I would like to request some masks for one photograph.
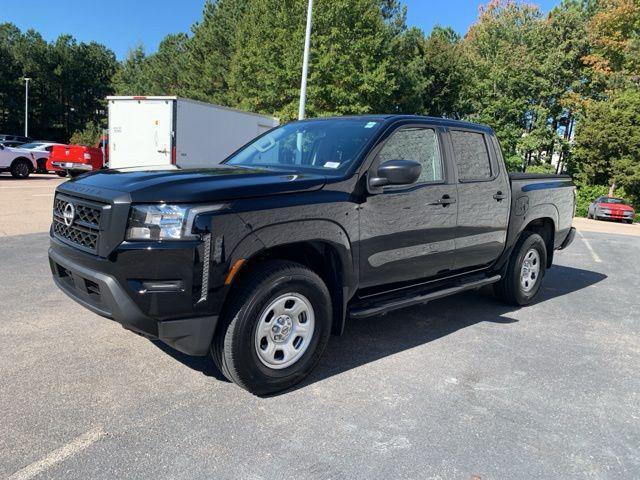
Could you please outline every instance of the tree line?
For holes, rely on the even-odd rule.
[[[465,119],[489,124],[497,132],[510,170],[569,172],[589,195],[612,188],[640,202],[640,2],[636,0],[565,0],[546,14],[528,3],[506,0],[492,0],[481,7],[477,20],[462,37],[449,27],[437,26],[428,34],[406,24],[406,9],[399,0],[315,0],[307,112],[308,116],[355,114],[372,112],[420,114]],[[188,33],[167,34],[156,52],[147,56],[141,46],[133,49],[122,63],[116,62],[112,52],[97,43],[79,44],[67,35],[48,45],[36,32],[21,33],[11,25],[0,26],[0,131],[20,126],[21,76],[32,75],[37,94],[34,130],[40,135],[55,134],[65,137],[89,123],[88,131],[95,132],[102,118],[102,98],[109,93],[128,95],[176,95],[277,116],[286,121],[293,119],[297,113],[307,0],[208,0],[201,18]]]

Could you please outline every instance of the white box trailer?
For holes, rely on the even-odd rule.
[[[278,125],[279,121],[275,118],[192,100],[169,96],[108,96],[109,168],[143,167],[175,165],[181,168],[198,168],[217,165],[229,155],[252,139]]]

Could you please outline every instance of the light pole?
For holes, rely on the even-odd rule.
[[[307,89],[307,81],[309,58],[310,43],[312,19],[313,0],[309,0],[308,6],[306,27],[305,40],[303,63],[301,86],[299,109],[299,121],[305,118],[306,97]]]
[[[24,132],[25,137],[28,137],[28,94],[29,90],[28,89],[31,78],[27,77],[24,77],[25,83],[25,134]]]

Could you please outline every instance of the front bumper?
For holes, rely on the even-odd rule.
[[[624,221],[633,220],[635,216],[633,212],[626,214],[622,212],[611,211],[610,213],[603,212],[602,210],[596,210],[595,215],[597,219],[623,220],[626,220]]]
[[[159,292],[139,292],[140,298],[132,297],[132,292],[129,282],[120,280],[108,267],[109,261],[73,249],[52,238],[49,259],[54,281],[61,290],[75,301],[97,314],[121,323],[124,327],[150,337],[157,338],[179,351],[191,355],[207,355],[219,316],[203,310],[184,308],[190,296],[190,290],[177,293]],[[187,315],[171,315],[175,318],[160,318],[150,313],[160,311],[162,305],[183,305],[181,311]]]

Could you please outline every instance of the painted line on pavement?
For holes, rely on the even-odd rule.
[[[593,248],[590,243],[579,230],[578,233],[581,238],[587,247],[587,248],[591,254],[593,259],[596,263],[602,263],[602,261]]]
[[[8,480],[28,480],[40,474],[55,465],[87,448],[100,439],[106,434],[101,427],[96,427],[80,436],[63,446],[51,452],[43,458],[19,470],[8,477]]]

